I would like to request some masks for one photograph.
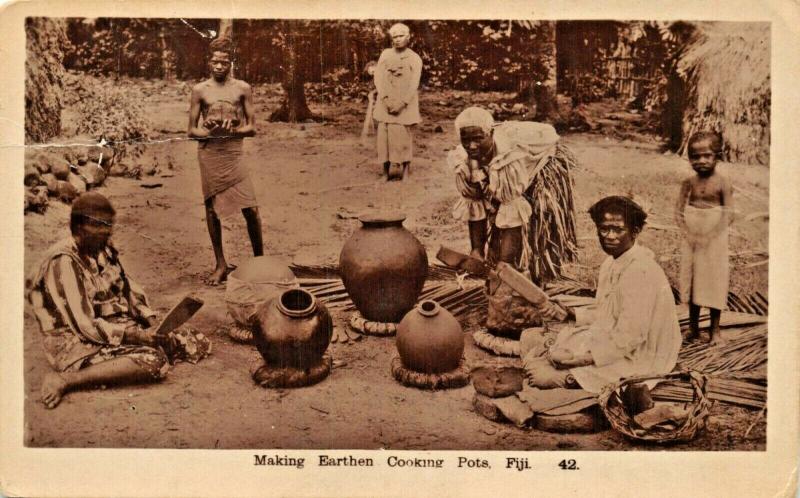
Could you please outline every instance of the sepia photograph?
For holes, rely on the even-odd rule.
[[[566,4],[512,1],[487,8],[482,2],[384,3],[297,0],[260,6],[246,1],[209,8],[187,2],[51,3],[9,4],[0,16],[8,70],[0,75],[0,164],[7,165],[0,190],[4,258],[0,258],[0,303],[4,329],[0,361],[0,494],[11,496],[575,496],[591,489],[599,496],[781,496],[795,493],[800,409],[797,324],[798,268],[797,132],[800,8],[770,0],[767,9],[746,0],[683,2],[657,9],[624,0]]]
[[[25,444],[32,447],[491,450],[765,450],[766,432],[770,122],[770,24],[696,21],[301,20],[30,17],[26,21],[25,271]]]

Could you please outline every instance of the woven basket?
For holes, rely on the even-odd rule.
[[[606,387],[601,394],[599,400],[600,406],[613,429],[634,440],[664,444],[692,440],[703,430],[712,405],[706,394],[707,378],[699,372],[693,371],[678,372],[660,376],[639,377],[626,379],[615,385]],[[642,428],[626,410],[621,398],[621,391],[624,386],[650,380],[664,381],[675,380],[689,381],[694,391],[688,416],[685,422],[678,428],[669,430],[655,427],[648,430]]]

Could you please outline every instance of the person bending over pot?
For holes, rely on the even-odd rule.
[[[545,280],[559,276],[562,262],[576,256],[576,241],[570,168],[576,161],[567,148],[559,143],[559,137],[552,126],[544,123],[513,121],[496,124],[488,111],[478,107],[469,107],[460,113],[454,122],[460,144],[447,155],[448,166],[454,172],[456,186],[460,196],[453,208],[453,217],[467,223],[471,247],[471,256],[494,263],[505,262],[541,285]],[[492,282],[490,278],[486,329],[497,335],[518,335],[522,329],[540,324],[539,312],[524,299],[514,295],[506,284]]]
[[[165,377],[171,363],[178,359],[195,363],[209,353],[211,344],[207,338],[185,326],[162,337],[155,334],[156,316],[141,288],[128,277],[110,240],[114,223],[115,211],[108,199],[96,192],[87,192],[73,202],[70,220],[71,236],[55,244],[47,251],[26,295],[42,332],[46,357],[55,371],[45,375],[41,389],[42,400],[47,408],[54,408],[68,391],[81,387],[113,384],[155,382]]]
[[[579,387],[598,394],[603,387],[628,377],[669,373],[675,367],[682,339],[672,290],[664,272],[654,258],[653,252],[635,241],[646,221],[646,212],[628,197],[612,196],[601,199],[588,210],[596,226],[601,247],[608,256],[599,269],[598,286],[594,304],[584,308],[567,308],[568,320],[575,320],[575,325],[564,327],[554,337],[549,334],[536,335],[526,344],[533,345],[523,356],[523,364],[530,384],[538,388]],[[542,313],[546,318],[553,319],[553,307]]]

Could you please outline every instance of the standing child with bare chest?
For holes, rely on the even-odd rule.
[[[732,188],[728,179],[715,169],[722,149],[722,139],[718,133],[701,132],[691,135],[688,146],[689,162],[696,173],[682,182],[677,209],[677,222],[684,236],[681,265],[681,290],[683,301],[690,304],[690,332],[685,339],[689,340],[699,336],[699,318],[701,306],[710,309],[710,342],[717,344],[724,342],[720,334],[720,311],[726,307],[729,282],[728,239],[728,227],[733,218]]]

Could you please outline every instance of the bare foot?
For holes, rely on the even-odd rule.
[[[233,266],[228,266],[226,267],[218,267],[205,279],[205,283],[210,286],[216,286],[226,281],[228,274],[232,272],[236,268]]]
[[[42,401],[48,409],[52,409],[58,405],[66,391],[68,386],[67,382],[59,373],[51,372],[44,376],[41,388],[41,399]]]
[[[718,330],[716,333],[712,333],[711,335],[710,344],[714,345],[715,346],[722,346],[728,343],[729,341],[721,336],[721,334]]]
[[[483,251],[480,249],[476,248],[471,250],[470,255],[472,257],[481,260],[485,259],[484,258]]]
[[[698,338],[699,334],[700,333],[696,330],[690,330],[683,334],[683,341],[686,342],[690,342]]]

